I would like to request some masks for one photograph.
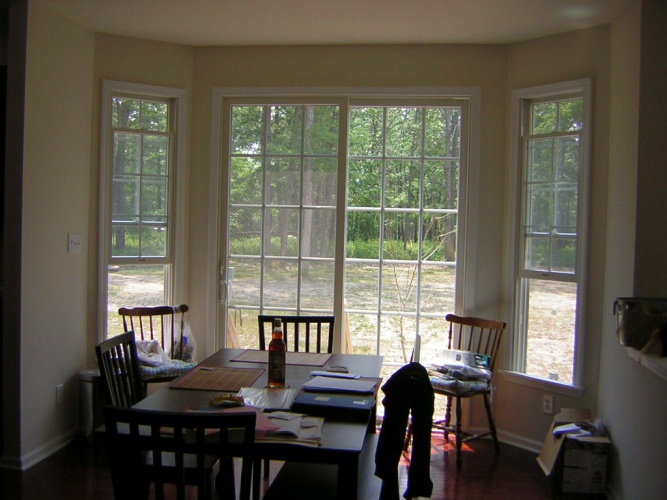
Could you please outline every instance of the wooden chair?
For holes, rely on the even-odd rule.
[[[136,349],[136,342],[134,332],[130,331],[107,339],[96,346],[96,351],[105,401],[106,405],[121,408],[128,408],[145,398],[145,386],[143,382]],[[209,475],[215,475],[220,468],[215,461],[209,461],[207,465]],[[233,463],[226,464],[225,473],[233,475]],[[188,472],[188,484],[193,482],[194,472]],[[107,422],[105,422],[105,434],[108,441],[109,436]]]
[[[280,319],[283,327],[283,338],[287,346],[288,351],[302,352],[333,353],[333,338],[334,316],[286,316],[258,315],[259,337],[259,350],[266,350],[270,341],[274,319]],[[270,472],[270,463],[267,458],[264,462],[264,478],[268,479]],[[290,336],[293,340],[290,345]]]
[[[266,350],[271,337],[273,319],[281,319],[283,327],[283,337],[289,351],[302,352],[333,353],[333,338],[334,316],[284,316],[258,315],[259,329],[259,350]]]
[[[193,361],[187,358],[187,348],[184,344],[184,338],[182,334],[185,324],[185,315],[189,308],[186,304],[174,306],[135,307],[131,308],[123,307],[118,310],[119,315],[123,318],[123,325],[125,332],[134,331],[136,336],[140,340],[156,340],[162,348],[171,358],[185,362]],[[183,369],[175,370],[166,373],[144,374],[144,383],[161,382],[168,382],[183,374],[189,368],[185,367]]]
[[[436,395],[443,395],[447,397],[445,419],[434,421],[434,427],[442,429],[446,441],[451,433],[456,433],[457,467],[461,466],[462,457],[461,452],[462,444],[471,440],[491,435],[496,452],[500,452],[496,429],[493,419],[490,398],[492,389],[491,380],[461,380],[455,379],[448,383],[434,383],[432,378],[433,389]],[[492,373],[502,337],[506,327],[506,322],[472,317],[463,317],[452,314],[447,314],[446,319],[449,323],[448,349],[462,350],[490,356],[489,364],[486,368]],[[463,431],[461,426],[462,414],[462,399],[481,396],[486,410],[489,428],[485,431],[477,434],[468,433]],[[452,399],[456,399],[456,424],[451,426],[451,413]]]
[[[130,407],[145,397],[145,391],[138,360],[134,332],[130,331],[110,338],[102,342],[95,347],[102,384],[104,396],[106,404],[121,407]]]
[[[196,486],[198,500],[217,498],[216,489],[222,489],[234,499],[235,485],[233,477],[217,475],[218,469],[210,464],[231,464],[233,457],[241,457],[240,500],[249,500],[252,483],[252,468],[256,415],[255,411],[222,413],[218,412],[164,412],[107,406],[103,409],[109,438],[107,447],[115,499],[146,498],[151,484],[154,483],[155,499],[165,499],[164,484],[175,484],[177,499],[185,499],[187,485]],[[233,473],[233,467],[226,467],[222,469]]]
[[[182,344],[183,336],[179,333],[183,331],[185,320],[185,314],[189,309],[188,305],[183,304],[175,306],[168,305],[148,307],[136,307],[130,308],[122,307],[117,311],[123,319],[124,331],[134,331],[140,340],[157,340],[165,352],[171,355],[172,359],[188,360],[182,358],[185,351]]]

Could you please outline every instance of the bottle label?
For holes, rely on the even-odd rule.
[[[285,360],[286,354],[284,350],[280,351],[269,351],[268,376],[269,386],[284,385],[285,377]]]

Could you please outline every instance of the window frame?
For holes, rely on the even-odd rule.
[[[382,108],[403,107],[408,108],[412,106],[424,109],[431,107],[438,108],[458,108],[460,113],[461,137],[457,173],[460,177],[457,186],[457,208],[442,208],[432,209],[424,208],[421,199],[418,208],[393,208],[385,205],[383,199],[378,207],[349,207],[345,197],[346,217],[348,212],[375,212],[382,217],[393,214],[412,213],[421,217],[426,213],[456,214],[457,220],[456,250],[457,260],[450,262],[431,262],[422,259],[421,255],[415,260],[394,260],[386,257],[381,253],[376,259],[365,259],[351,258],[346,255],[342,264],[345,272],[349,263],[360,262],[377,265],[379,269],[378,282],[380,298],[376,308],[366,309],[349,305],[344,308],[344,313],[350,314],[374,316],[376,320],[376,350],[380,351],[382,318],[416,318],[417,336],[421,336],[419,328],[422,321],[441,319],[447,311],[435,313],[422,312],[416,304],[414,311],[394,310],[389,307],[384,307],[382,298],[385,275],[391,265],[413,265],[417,268],[416,289],[421,290],[422,281],[421,269],[430,265],[437,267],[455,267],[456,283],[454,302],[457,309],[462,309],[466,290],[472,290],[472,284],[464,281],[466,259],[461,257],[469,254],[470,245],[467,236],[471,229],[465,225],[469,215],[466,204],[469,194],[467,181],[472,166],[469,160],[472,139],[471,122],[472,98],[463,102],[455,97],[442,95],[423,98],[408,96],[393,99],[352,97],[348,101],[348,115],[354,107],[373,107]],[[377,157],[383,162],[391,161],[391,155],[383,154]],[[384,366],[400,366],[402,363],[391,362],[385,357]],[[357,157],[346,156],[348,161]],[[384,188],[385,184],[384,177],[381,181]],[[423,161],[426,157],[422,157],[417,161]],[[349,175],[349,165],[345,174]],[[422,346],[426,345],[422,337]]]
[[[208,284],[209,307],[208,330],[217,334],[207,339],[207,348],[212,351],[226,344],[227,311],[225,306],[227,289],[226,262],[221,234],[224,230],[221,219],[221,207],[227,203],[227,192],[230,172],[224,169],[225,153],[221,139],[224,127],[229,126],[222,121],[224,102],[229,99],[283,98],[292,103],[315,96],[323,100],[319,103],[340,103],[343,110],[358,99],[382,99],[382,104],[388,104],[393,96],[403,105],[407,101],[418,99],[425,103],[430,98],[467,99],[470,122],[468,126],[469,140],[467,146],[468,168],[459,178],[459,226],[461,230],[457,247],[462,254],[476,255],[477,211],[473,208],[478,206],[480,142],[480,88],[450,88],[426,87],[398,89],[389,88],[375,89],[351,88],[293,88],[289,89],[255,88],[217,88],[213,90],[210,181],[210,213],[215,214],[209,221],[209,276],[214,277]],[[468,311],[468,305],[473,303],[475,275],[475,266],[467,266],[462,262],[457,264],[457,279],[462,285],[457,292],[457,312]],[[345,234],[346,204],[338,204],[336,234]],[[343,293],[334,292],[334,315],[344,317]],[[336,322],[334,336],[334,352],[340,352],[342,347],[342,322]],[[336,259],[343,259],[345,252],[345,238],[337,238]],[[340,133],[345,136],[348,126],[347,112],[340,112]],[[337,273],[334,277],[334,290],[341,290],[344,284],[344,273]],[[342,181],[338,183],[337,199],[346,199],[347,183]],[[346,154],[340,154],[339,172],[346,172]],[[347,149],[347,137],[341,137],[340,142]]]
[[[102,87],[100,120],[99,199],[98,230],[98,255],[97,330],[98,342],[103,340],[107,337],[108,311],[108,266],[113,263],[118,264],[120,259],[111,257],[112,221],[113,155],[113,129],[111,125],[112,106],[111,101],[114,96],[119,95],[140,99],[170,99],[173,112],[173,143],[170,154],[171,166],[169,173],[170,191],[170,203],[168,224],[171,229],[168,244],[167,257],[140,259],[123,258],[121,263],[144,264],[149,265],[162,264],[171,265],[171,271],[165,284],[167,303],[186,303],[186,245],[187,231],[185,223],[188,211],[186,177],[186,90],[182,89],[108,80],[103,80]]]
[[[516,383],[573,396],[581,396],[583,392],[585,347],[585,318],[587,286],[587,270],[590,217],[590,196],[592,113],[592,84],[590,78],[514,90],[512,94],[511,123],[510,184],[508,191],[509,208],[508,213],[508,227],[511,228],[508,255],[512,256],[512,265],[508,267],[507,286],[508,300],[508,317],[512,318],[511,326],[513,330],[511,349],[510,369],[504,372],[507,378]],[[577,282],[577,301],[575,315],[573,377],[572,384],[534,376],[524,372],[526,349],[526,332],[520,328],[522,278],[539,279],[540,272],[523,269],[522,261],[524,254],[522,228],[525,197],[525,181],[524,142],[528,134],[524,132],[528,107],[537,101],[557,100],[573,97],[582,97],[584,126],[581,132],[581,168],[579,173],[577,237],[577,252],[574,275],[551,273],[558,281]]]

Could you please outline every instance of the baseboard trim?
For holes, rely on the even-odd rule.
[[[0,468],[19,471],[23,472],[55,453],[66,446],[76,437],[77,431],[75,428],[66,433],[22,456],[10,456],[6,455],[0,458]]]
[[[536,454],[537,456],[541,451],[543,442],[529,439],[515,434],[500,430],[498,430],[497,434],[499,442],[513,446]],[[489,430],[485,427],[472,427],[467,431],[472,434],[476,434]],[[491,439],[491,436],[487,436],[483,439]]]
[[[498,440],[503,443],[534,453],[537,455],[541,452],[543,442],[530,439],[509,432],[498,430]]]

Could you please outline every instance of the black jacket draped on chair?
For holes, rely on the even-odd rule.
[[[403,448],[409,415],[412,414],[413,443],[406,490],[403,495],[406,499],[418,497],[431,497],[433,486],[430,476],[430,448],[432,421],[434,409],[434,394],[427,371],[421,364],[413,362],[404,366],[392,375],[382,388],[385,395],[383,402],[385,412],[377,446],[375,459],[376,467],[375,475],[383,480],[380,500],[395,500],[399,498],[398,489],[398,465]]]

